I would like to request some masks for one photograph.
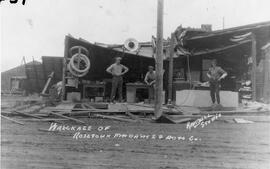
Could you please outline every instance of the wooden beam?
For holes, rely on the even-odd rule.
[[[192,54],[192,56],[196,56],[206,54],[219,52],[229,49],[236,47],[237,47],[243,44],[250,43],[251,41],[249,38],[248,40],[244,40],[240,42],[239,42],[236,44],[231,45],[227,46],[214,49],[211,49],[203,51],[199,51]]]
[[[98,114],[92,115],[95,117],[99,117],[109,119],[121,121],[128,122],[138,122],[135,120],[122,118],[111,116],[102,115]]]
[[[57,116],[71,120],[82,124],[86,124],[86,123],[80,120],[73,118],[65,116],[64,115],[52,112],[49,112],[52,114],[56,116]]]
[[[34,70],[35,74],[36,83],[38,91],[39,93],[40,91],[40,83],[39,82],[37,68],[35,62],[34,57],[32,57],[33,59],[33,65],[32,66]]]
[[[41,119],[43,118],[35,115],[34,115],[26,113],[25,113],[18,111],[12,111],[18,114],[20,114],[26,116],[35,118],[40,119]]]
[[[256,53],[256,37],[254,33],[253,32],[251,36],[252,42],[251,49],[252,65],[251,79],[252,83],[252,100],[255,101],[256,99],[257,94],[256,91],[256,72],[257,68]]]
[[[170,44],[169,57],[169,74],[168,89],[168,103],[170,103],[171,102],[173,98],[172,99],[172,94],[173,78],[173,57],[174,53],[175,39],[174,33],[172,33],[171,36]]]
[[[54,74],[54,72],[52,72],[48,77],[47,81],[41,93],[43,95],[45,95],[47,89],[50,83],[52,78],[53,78]]]
[[[125,110],[112,110],[96,109],[73,109],[71,110],[75,110],[77,111],[70,112],[70,109],[45,109],[53,112],[63,112],[65,114],[75,115],[81,113],[125,113]],[[154,113],[154,110],[129,110],[129,112],[139,113],[140,112]]]
[[[157,7],[157,39],[156,66],[156,78],[155,101],[155,116],[157,119],[162,116],[162,100],[163,94],[162,96],[163,86],[163,7],[164,1],[162,0],[158,0]]]
[[[128,108],[128,106],[126,105],[124,105],[124,108],[126,112],[125,111],[126,115],[127,115],[132,119],[137,121],[141,121],[140,120],[136,115],[132,114]]]
[[[1,115],[2,116],[0,117],[13,122],[21,125],[24,125],[24,123],[20,122],[8,117]]]
[[[66,89],[65,91],[66,82],[66,78],[65,80],[67,67],[68,50],[69,45],[68,36],[66,36],[65,39],[64,55],[63,61],[63,65],[62,80],[62,92],[61,101],[65,100],[65,95]]]
[[[264,61],[264,84],[263,95],[264,101],[269,103],[270,101],[270,43],[269,43],[262,49],[263,51],[265,60]]]

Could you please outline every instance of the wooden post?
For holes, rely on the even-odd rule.
[[[257,66],[256,57],[256,37],[254,33],[253,32],[251,36],[252,42],[251,50],[252,64],[251,80],[252,82],[252,100],[255,101],[256,99],[256,70]]]
[[[173,32],[171,35],[170,45],[169,56],[169,74],[168,89],[168,103],[169,103],[173,100],[172,95],[173,78],[173,57],[174,53],[175,37]]]
[[[64,45],[65,43],[64,52],[63,65],[62,80],[62,94],[61,99],[62,101],[65,100],[65,95],[66,89],[65,91],[66,81],[66,77],[67,63],[66,59],[68,58],[68,38],[66,35],[65,40],[65,41]]]
[[[265,102],[268,103],[270,102],[270,43],[269,43],[264,47],[263,51],[265,59],[264,62],[264,82],[263,97]]]
[[[162,0],[158,0],[157,9],[157,36],[156,63],[156,87],[155,91],[156,95],[155,102],[155,116],[157,120],[162,114],[162,103],[163,97],[162,93],[163,89],[163,5],[164,1]]]
[[[33,59],[33,65],[32,66],[34,70],[35,74],[36,83],[38,92],[40,92],[40,86],[38,76],[38,74],[35,62],[34,57],[32,57]],[[35,90],[35,92],[36,92],[36,91]]]
[[[41,93],[41,95],[45,95],[46,93],[46,91],[50,83],[52,78],[53,78],[54,74],[54,72],[52,72],[48,77],[48,79]]]

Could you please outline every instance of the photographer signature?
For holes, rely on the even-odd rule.
[[[214,121],[218,118],[221,117],[221,114],[219,113],[220,114],[210,115],[209,114],[198,119],[192,122],[188,122],[186,126],[186,129],[191,130],[193,128],[197,128],[195,127],[201,126],[203,128],[209,124]]]

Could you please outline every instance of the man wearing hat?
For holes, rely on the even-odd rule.
[[[113,102],[114,102],[115,98],[116,90],[118,90],[119,100],[121,103],[122,101],[122,93],[123,79],[123,75],[128,72],[129,69],[125,66],[121,64],[121,57],[117,57],[116,59],[115,57],[115,63],[108,67],[106,70],[108,73],[112,74],[113,78],[112,79],[112,87],[110,101]]]

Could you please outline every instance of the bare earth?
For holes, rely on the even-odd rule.
[[[113,138],[82,138],[77,140],[73,138],[75,131],[48,132],[37,129],[48,129],[51,123],[47,122],[25,122],[25,125],[19,125],[3,119],[1,121],[1,143],[2,147],[1,154],[1,168],[15,169],[20,168],[30,169],[31,168],[71,168],[105,169],[120,168],[147,169],[151,168],[164,169],[183,169],[187,168],[191,169],[244,168],[256,169],[263,168],[270,168],[270,123],[237,124],[233,123],[227,123],[220,121],[215,121],[204,128],[199,127],[190,131],[186,130],[186,124],[168,124],[146,123],[131,123],[102,119],[98,119],[80,118],[92,126],[92,131],[82,131],[82,133],[97,134],[111,134],[112,136],[116,133],[127,134],[136,134],[172,136],[184,136],[186,140],[147,139]],[[96,130],[100,126],[112,126],[109,130],[100,132]],[[193,136],[202,140],[197,141],[191,141],[187,139]],[[73,123],[65,120],[65,124],[72,125]]]

